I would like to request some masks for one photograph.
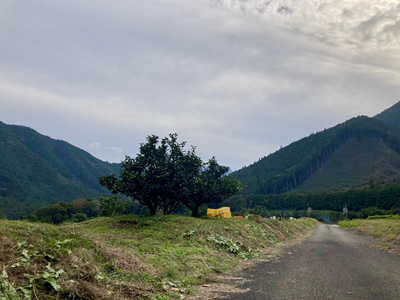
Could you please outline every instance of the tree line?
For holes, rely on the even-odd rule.
[[[263,207],[268,210],[281,210],[285,209],[296,210],[302,210],[307,209],[308,205],[317,210],[324,210],[341,211],[346,203],[350,211],[358,212],[366,208],[375,207],[379,209],[388,210],[400,208],[400,184],[396,183],[382,185],[378,182],[374,182],[371,180],[369,185],[361,189],[352,189],[341,192],[329,192],[329,191],[314,193],[290,193],[278,195],[238,195],[228,198],[225,202],[230,204],[234,209],[232,210],[246,208]]]

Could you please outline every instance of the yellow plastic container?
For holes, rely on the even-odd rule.
[[[210,217],[214,217],[212,218],[218,217],[220,213],[219,214],[219,210],[215,209],[207,209],[207,216]]]
[[[231,212],[229,207],[223,207],[219,209],[207,209],[207,215],[208,217],[217,218],[232,218]]]
[[[231,212],[223,212],[225,213],[221,213],[220,216],[222,218],[232,218]]]
[[[221,214],[224,213],[231,213],[230,208],[231,207],[221,207],[219,210]]]

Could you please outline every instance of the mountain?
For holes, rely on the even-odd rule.
[[[95,198],[109,192],[99,184],[99,176],[118,173],[120,168],[119,164],[105,162],[98,159],[86,152],[63,141],[53,139],[43,135],[28,127],[13,125],[8,125],[0,122],[0,217],[17,218],[22,214],[28,214],[34,212],[37,208],[61,201],[70,202],[78,197]]]
[[[397,103],[391,107],[385,110],[381,113],[375,116],[375,118],[380,120],[389,125],[394,125],[398,127],[400,127],[400,102]]]
[[[387,183],[400,181],[400,128],[395,125],[400,124],[400,103],[373,118],[361,116],[349,120],[332,128],[311,135],[287,146],[249,166],[232,173],[232,177],[240,181],[247,186],[243,194],[279,194],[291,192],[316,192],[326,190],[343,190],[351,188],[359,188],[364,186],[372,180]]]

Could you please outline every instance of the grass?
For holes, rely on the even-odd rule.
[[[146,217],[129,215],[110,218],[97,218],[86,222],[74,224],[54,225],[16,221],[0,220],[0,299],[56,299],[68,298],[91,299],[181,299],[188,295],[193,294],[194,286],[215,281],[215,274],[226,272],[246,260],[267,255],[275,246],[307,232],[315,226],[314,221],[300,220],[292,221],[263,219],[257,216],[251,220],[236,221],[232,219],[197,219],[181,216],[164,216]]]
[[[396,219],[392,219],[360,219],[346,222],[344,221],[337,223],[342,227],[349,228],[363,233],[386,242],[393,242],[396,244],[400,244],[400,220]]]

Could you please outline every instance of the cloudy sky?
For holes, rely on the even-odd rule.
[[[177,132],[179,139],[197,147],[197,152],[205,160],[215,155],[218,162],[236,170],[294,141],[359,115],[373,116],[400,101],[400,4],[398,0],[177,0],[41,1],[16,1],[0,1],[0,120],[8,124],[25,125],[53,138],[65,140],[103,160],[119,162],[127,155],[134,156],[147,135],[155,134],[161,137]]]

